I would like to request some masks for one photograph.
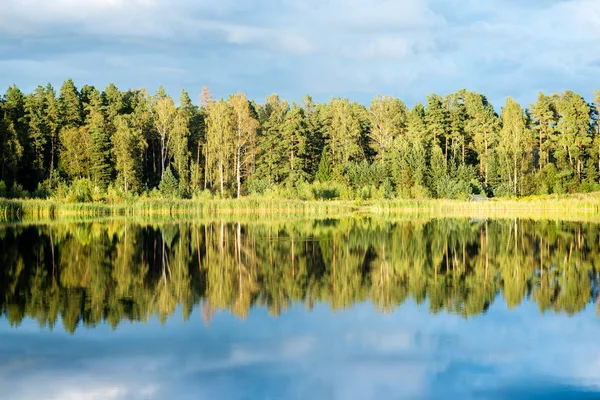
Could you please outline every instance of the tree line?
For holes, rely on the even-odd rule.
[[[180,306],[185,320],[197,309],[208,322],[214,312],[229,311],[244,319],[254,306],[266,306],[272,315],[279,315],[295,303],[305,304],[309,309],[318,302],[329,304],[332,310],[347,308],[358,302],[371,301],[380,312],[391,312],[408,299],[427,306],[432,313],[449,312],[466,316],[483,314],[496,301],[504,301],[511,309],[526,301],[536,302],[541,312],[561,312],[573,314],[598,301],[600,253],[600,234],[597,224],[553,221],[501,220],[471,222],[467,220],[430,220],[396,221],[369,219],[330,220],[243,224],[235,222],[183,223],[166,223],[144,226],[124,221],[49,224],[41,226],[14,225],[0,229],[0,314],[16,325],[27,317],[37,320],[41,326],[54,326],[61,321],[66,330],[72,332],[80,325],[92,326],[105,321],[116,327],[121,320],[144,321],[156,314],[163,322]]]
[[[236,197],[247,195],[268,195],[299,199],[356,198],[464,198],[472,193],[493,196],[522,196],[536,194],[590,192],[600,189],[600,138],[597,114],[600,91],[592,104],[572,91],[549,95],[540,93],[535,104],[525,108],[509,97],[498,115],[484,94],[463,90],[444,96],[433,94],[410,109],[398,98],[377,95],[368,106],[342,98],[333,98],[327,103],[315,103],[309,95],[291,104],[273,93],[262,104],[248,99],[243,92],[216,100],[205,86],[196,106],[184,90],[176,103],[161,86],[153,96],[144,89],[122,91],[111,83],[102,91],[88,84],[78,89],[70,78],[63,83],[58,93],[49,83],[26,94],[15,86],[9,87],[0,102],[0,197],[50,197],[73,201],[97,201],[138,196],[180,198],[209,196]]]

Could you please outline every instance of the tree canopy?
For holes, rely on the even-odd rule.
[[[28,95],[12,85],[0,99],[0,179],[8,189],[6,195],[37,197],[59,196],[84,178],[101,199],[110,194],[126,196],[146,194],[183,197],[206,196],[234,197],[267,193],[293,198],[303,198],[304,194],[323,192],[314,188],[328,186],[331,197],[464,198],[471,194],[485,194],[489,196],[523,196],[537,194],[586,192],[600,190],[600,141],[597,106],[600,101],[599,93],[591,104],[573,91],[551,94],[540,93],[535,103],[526,108],[509,97],[498,113],[484,94],[465,90],[443,96],[432,94],[409,109],[401,99],[377,94],[368,106],[343,98],[332,98],[328,103],[316,103],[307,95],[299,105],[270,94],[263,103],[248,99],[243,92],[216,100],[207,88],[203,88],[198,106],[183,89],[177,102],[160,86],[153,96],[144,89],[121,90],[111,83],[103,91],[87,84],[78,89],[72,79],[67,79],[58,92],[49,84],[37,87]],[[177,190],[160,190],[167,171],[169,183],[177,182]]]

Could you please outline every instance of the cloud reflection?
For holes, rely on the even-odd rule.
[[[5,329],[6,320],[0,321],[0,384],[7,399],[99,399],[298,398],[363,399],[394,398],[501,398],[509,395],[561,397],[600,395],[600,346],[597,342],[600,324],[592,312],[586,311],[576,316],[540,315],[534,305],[527,303],[510,312],[501,302],[495,302],[487,315],[466,320],[454,315],[430,315],[426,307],[407,302],[391,315],[378,314],[370,304],[359,304],[349,310],[332,314],[327,307],[318,305],[311,312],[297,306],[277,318],[269,317],[265,309],[254,308],[245,322],[227,314],[217,314],[207,329],[199,318],[183,323],[173,318],[163,327],[151,322],[112,332],[103,325],[94,330],[80,330],[72,337],[58,332],[20,333],[19,329]]]

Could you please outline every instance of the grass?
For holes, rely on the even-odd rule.
[[[319,201],[283,200],[249,197],[240,199],[208,200],[140,200],[129,202],[111,203],[65,203],[48,200],[18,200],[0,199],[0,220],[42,220],[71,217],[99,217],[132,216],[148,218],[152,217],[181,216],[207,217],[224,216],[245,216],[259,219],[268,214],[270,219],[274,216],[321,217],[354,214],[366,214],[390,217],[397,216],[460,217],[539,217],[553,219],[585,218],[589,220],[596,219],[600,220],[600,192],[589,194],[537,196],[517,199],[492,199],[482,202],[476,202],[445,200],[429,200]]]

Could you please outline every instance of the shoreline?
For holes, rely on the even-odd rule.
[[[149,217],[153,216],[166,217],[183,216],[206,217],[233,216],[281,216],[314,217],[368,215],[392,218],[402,216],[507,218],[516,217],[555,219],[568,219],[573,218],[596,219],[600,222],[600,192],[585,194],[539,196],[515,199],[491,199],[484,201],[467,201],[436,199],[418,200],[399,199],[387,200],[333,200],[323,201],[291,200],[255,197],[245,197],[238,199],[182,200],[184,199],[143,199],[113,203],[68,203],[51,200],[23,199],[0,199],[0,221],[9,221],[51,219],[76,216],[87,217],[111,217],[122,216]]]

